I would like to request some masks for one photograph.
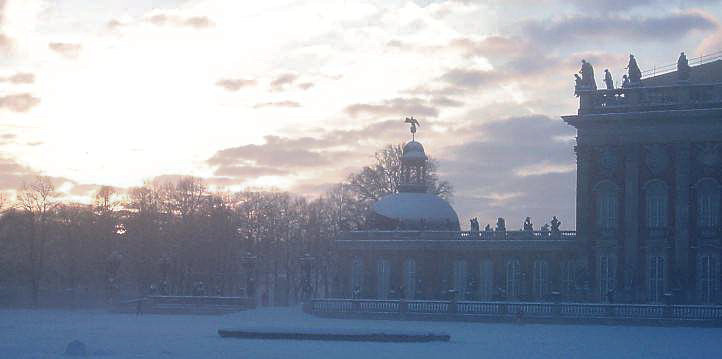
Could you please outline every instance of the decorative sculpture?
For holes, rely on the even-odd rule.
[[[579,75],[580,74],[574,74],[575,80],[575,95],[578,95],[579,91],[583,89],[584,85],[583,80]]]
[[[625,74],[624,76],[623,74],[622,87],[625,88],[630,86],[630,81],[627,75]]]
[[[475,217],[470,220],[470,226],[472,235],[473,234],[478,234],[480,229],[479,224],[478,218]]]
[[[641,84],[641,71],[639,68],[634,55],[630,54],[628,66],[626,68],[628,71],[630,85],[637,85]]]
[[[582,76],[582,82],[584,87],[591,90],[596,90],[597,88],[596,83],[594,77],[594,71],[592,66],[590,63],[583,59],[581,68],[579,72]]]
[[[524,222],[523,225],[523,230],[525,231],[529,231],[529,232],[533,231],[533,225],[531,221],[530,217],[526,217]]]
[[[606,69],[604,70],[605,74],[604,81],[607,89],[609,90],[614,89],[614,84],[612,76],[608,69]]]
[[[552,220],[551,221],[551,229],[552,233],[556,233],[559,232],[559,228],[561,224],[561,221],[558,220],[556,216],[553,216]]]
[[[485,232],[490,232],[492,231],[490,226],[491,225],[487,224],[484,229]]]
[[[678,80],[682,81],[686,81],[690,79],[690,68],[687,57],[686,56],[684,52],[681,52],[680,56],[677,63],[677,72]]]
[[[498,232],[506,231],[505,222],[504,218],[499,217],[496,224],[496,229],[494,229]]]

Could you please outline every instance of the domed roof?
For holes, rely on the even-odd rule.
[[[402,227],[412,229],[434,229],[459,230],[459,222],[457,214],[448,202],[434,194],[428,193],[403,192],[385,196],[379,200],[373,205],[373,209],[376,214],[398,223]]]
[[[427,158],[423,147],[421,143],[412,140],[404,145],[403,150],[403,159],[419,159],[426,160]]]

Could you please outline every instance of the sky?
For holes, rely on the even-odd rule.
[[[573,94],[573,76],[583,58],[594,64],[599,84],[605,67],[620,81],[629,53],[635,54],[642,70],[674,63],[682,50],[690,57],[722,51],[722,2],[713,0],[663,1],[467,0],[245,1],[223,0],[0,0],[0,190],[9,194],[37,175],[50,176],[66,200],[87,201],[101,184],[125,188],[185,175],[203,177],[212,189],[277,188],[313,197],[373,161],[373,153],[388,144],[398,144],[411,139],[403,118],[412,115],[422,123],[416,137],[439,163],[439,176],[454,185],[453,203],[465,228],[474,216],[484,225],[504,216],[510,229],[529,215],[537,226],[558,215],[564,228],[574,228],[575,196],[574,130],[558,116],[577,113],[578,101]]]

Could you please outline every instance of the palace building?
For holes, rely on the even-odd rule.
[[[343,264],[339,290],[346,298],[407,299],[448,299],[490,301],[540,301],[720,304],[720,260],[722,241],[720,204],[722,186],[722,60],[685,68],[686,58],[677,71],[642,79],[634,76],[620,88],[597,89],[593,79],[578,77],[576,92],[581,102],[577,115],[563,116],[563,121],[577,129],[577,154],[576,231],[562,231],[554,220],[550,229],[509,231],[501,218],[495,228],[478,229],[478,223],[472,223],[472,231],[460,231],[457,214],[448,202],[428,192],[423,174],[427,159],[424,147],[414,139],[404,146],[402,160],[403,183],[399,193],[384,197],[372,206],[374,213],[368,229],[342,233],[335,243]]]

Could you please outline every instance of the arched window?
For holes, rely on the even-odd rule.
[[[667,226],[667,205],[668,193],[666,184],[658,179],[649,183],[645,189],[647,217],[647,224],[648,228],[662,228]]]
[[[362,290],[363,286],[364,268],[362,259],[359,257],[355,257],[352,262],[351,285],[352,295],[355,297],[359,296]]]
[[[597,224],[602,229],[617,229],[617,187],[613,182],[606,181],[596,185],[597,209]]]
[[[493,263],[491,259],[483,259],[480,264],[479,289],[480,300],[492,300],[494,292],[493,281]]]
[[[616,277],[616,260],[614,256],[608,255],[601,255],[599,258],[599,278],[600,300],[603,302],[609,302],[616,287],[615,281]]]
[[[719,205],[720,201],[720,191],[718,183],[714,180],[709,178],[701,181],[696,185],[697,199],[697,223],[700,228],[716,228],[719,224],[720,209]]]
[[[533,295],[536,300],[543,300],[546,296],[548,292],[548,276],[549,278],[548,262],[545,260],[535,260],[534,262],[532,288]]]
[[[662,301],[664,290],[664,257],[658,256],[651,256],[649,261],[648,278],[648,292],[649,302],[658,303]]]
[[[507,261],[506,266],[506,294],[508,299],[516,299],[519,297],[520,287],[521,272],[520,271],[520,263],[518,259],[512,258]]]
[[[719,287],[719,280],[720,270],[717,258],[709,255],[702,255],[698,257],[697,270],[697,279],[698,301],[704,304],[709,304],[714,303],[718,295]]]
[[[467,264],[465,260],[454,260],[453,275],[453,288],[457,293],[457,298],[464,300],[466,295],[467,283]]]
[[[391,270],[389,261],[385,259],[379,259],[377,263],[377,299],[388,299],[388,295],[390,290],[390,270]]]
[[[416,288],[416,263],[414,259],[410,258],[404,262],[404,276],[403,280],[404,292],[403,294],[405,298],[410,300],[415,298]]]

